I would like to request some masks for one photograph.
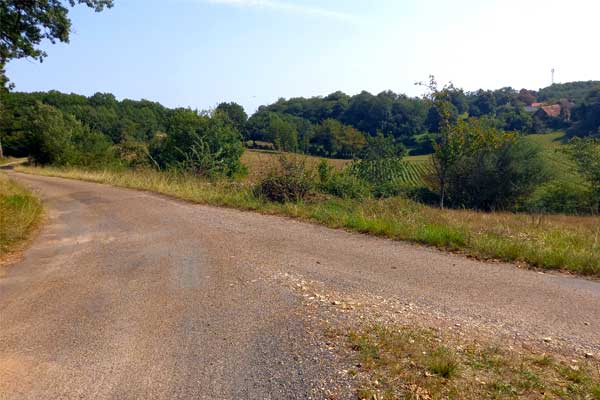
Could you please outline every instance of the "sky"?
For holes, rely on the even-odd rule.
[[[600,80],[600,54],[597,50],[599,0],[589,0],[364,0],[114,0],[116,6],[99,14],[81,5],[71,11],[73,30],[69,44],[42,44],[49,57],[42,63],[30,60],[14,60],[8,64],[6,72],[18,91],[38,91],[55,90],[91,95],[97,92],[111,92],[119,98],[154,100],[170,107],[189,107],[206,111],[224,101],[234,101],[244,106],[249,113],[280,98],[322,96],[340,90],[352,95],[365,90],[375,94],[387,89],[417,97],[424,91],[414,83],[426,80],[431,73],[442,83],[450,81],[466,90],[491,89],[506,87],[537,89],[551,84],[551,68],[556,69],[555,81]]]

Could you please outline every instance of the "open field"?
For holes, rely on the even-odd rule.
[[[342,228],[389,238],[425,244],[486,259],[497,259],[525,264],[545,269],[564,270],[579,274],[600,277],[600,217],[543,216],[509,213],[487,213],[464,210],[443,210],[425,206],[403,198],[353,200],[349,199],[329,198],[297,203],[273,203],[254,196],[251,182],[208,182],[197,178],[151,171],[87,171],[69,168],[41,168],[19,167],[18,170],[28,173],[85,180],[156,192],[199,203],[250,210],[299,218],[335,228]]]
[[[11,251],[15,249],[21,241],[26,240],[40,219],[42,208],[41,202],[28,190],[5,175],[0,172],[0,260]]]

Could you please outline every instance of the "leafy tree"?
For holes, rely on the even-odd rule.
[[[385,136],[380,132],[375,136],[367,137],[366,145],[360,153],[360,158],[366,160],[374,160],[388,158],[401,158],[405,155],[406,151],[405,147],[401,144],[396,142],[393,137]]]
[[[434,152],[432,158],[433,169],[435,173],[435,179],[439,190],[440,198],[440,207],[444,209],[448,180],[448,176],[451,170],[464,154],[466,149],[471,144],[467,140],[468,126],[464,121],[460,121],[456,124],[453,124],[452,117],[453,106],[450,100],[450,93],[454,89],[452,84],[445,86],[440,90],[434,76],[430,76],[429,82],[423,83],[419,83],[429,88],[429,93],[425,95],[425,99],[429,101],[438,114],[438,118],[437,124],[439,131],[439,135],[433,144]]]
[[[487,210],[508,209],[513,208],[531,194],[537,186],[546,181],[547,175],[545,165],[539,147],[513,134],[506,134],[493,128],[479,127],[475,124],[474,129],[483,129],[477,136],[478,144],[470,147],[470,151],[460,158],[448,174],[448,184],[447,195],[453,206]]]
[[[19,124],[24,133],[24,137],[27,144],[29,155],[35,163],[44,165],[49,164],[62,165],[69,164],[73,161],[73,157],[75,150],[71,141],[72,137],[75,133],[84,128],[71,116],[65,115],[60,111],[52,106],[46,105],[40,102],[37,102],[23,110]]]
[[[248,119],[248,116],[242,106],[234,102],[229,103],[223,102],[217,106],[216,110],[224,113],[228,119],[233,125],[240,133],[244,132],[245,125]]]
[[[278,114],[271,114],[267,131],[268,137],[270,142],[274,143],[276,149],[284,151],[293,152],[297,151],[298,147],[298,133],[295,125],[286,120]]]
[[[211,177],[217,175],[227,176],[231,177],[243,171],[243,167],[240,160],[243,149],[240,133],[218,112],[211,115],[201,115],[191,109],[177,109],[172,113],[167,126],[166,135],[154,142],[150,151],[151,158],[162,168],[174,168],[198,175]]]
[[[574,138],[569,143],[566,151],[575,164],[577,170],[589,185],[596,200],[597,212],[600,212],[600,139],[596,139],[587,137],[589,138]]]
[[[43,39],[47,39],[53,43],[57,41],[68,43],[71,31],[71,22],[69,18],[67,5],[74,6],[78,3],[84,4],[98,12],[102,11],[106,7],[112,7],[114,0],[70,0],[66,1],[56,0],[2,0],[0,4],[0,67],[4,66],[9,60],[30,57],[41,61],[48,55],[38,47]]]
[[[360,132],[351,126],[345,125],[334,119],[327,119],[320,124],[315,130],[315,134],[311,140],[311,147],[314,153],[326,156],[344,158],[353,158],[363,148],[366,143],[365,136]]]
[[[0,114],[4,113],[3,108],[5,90],[8,86],[8,79],[5,74],[5,67],[9,60],[30,57],[41,61],[48,55],[39,48],[41,41],[48,38],[53,44],[57,41],[68,42],[71,29],[71,22],[68,16],[68,10],[62,0],[1,0],[0,5]],[[112,7],[114,0],[68,0],[67,4],[72,7],[79,3],[94,8],[97,12],[101,11],[106,7]],[[0,133],[0,157],[3,156],[2,138]]]
[[[577,136],[595,136],[600,137],[600,85],[599,85],[589,93],[585,99],[573,112],[573,119],[576,121],[568,132],[570,135]]]

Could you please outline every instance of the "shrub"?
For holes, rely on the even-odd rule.
[[[200,115],[195,111],[183,109],[179,109],[174,111],[170,118],[165,137],[156,140],[151,144],[150,156],[162,167],[168,167],[197,175],[210,177],[217,176],[224,176],[233,177],[245,171],[240,159],[244,150],[241,140],[241,135],[219,112],[211,116],[205,115]]]
[[[595,203],[593,194],[586,186],[578,182],[566,181],[552,181],[540,186],[527,201],[525,205],[525,209],[532,212],[541,213],[580,214],[595,213]]]
[[[371,189],[367,183],[353,175],[345,172],[335,173],[329,175],[326,181],[320,184],[320,188],[323,192],[343,198],[355,198],[359,199],[367,197],[371,195]]]
[[[266,198],[271,201],[281,202],[302,200],[307,197],[314,185],[314,176],[307,168],[304,160],[296,160],[282,156],[279,160],[279,168],[273,168],[259,183],[255,188],[255,195]]]
[[[506,209],[514,208],[520,201],[528,196],[542,183],[547,179],[547,172],[538,146],[520,138],[508,138],[497,144],[491,144],[480,148],[457,161],[446,173],[446,193],[451,204],[455,207],[462,207],[485,210]]]

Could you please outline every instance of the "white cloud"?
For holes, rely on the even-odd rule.
[[[202,0],[205,2],[232,6],[254,8],[261,8],[268,9],[290,13],[331,19],[354,24],[360,23],[360,19],[353,15],[347,13],[330,10],[318,7],[291,3],[291,2],[276,0]]]

